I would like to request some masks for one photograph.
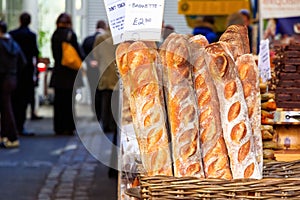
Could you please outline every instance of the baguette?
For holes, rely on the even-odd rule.
[[[140,151],[143,166],[148,176],[159,175],[172,175],[172,170],[171,157],[167,132],[164,106],[161,97],[160,85],[157,74],[153,55],[148,47],[142,42],[134,42],[128,47],[127,54],[128,72],[130,80],[130,97],[131,101],[130,105],[133,117],[133,123],[135,128]]]
[[[219,40],[219,41],[224,42],[226,42],[229,46],[229,48],[235,60],[240,56],[244,54],[249,54],[250,52],[250,48],[248,34],[248,30],[246,26],[242,25],[230,25],[226,30],[221,36]]]
[[[269,99],[268,101],[261,103],[261,108],[264,110],[271,111],[275,111],[277,107],[276,103],[274,99]]]
[[[206,49],[208,53],[207,62],[209,65],[209,70],[217,90],[218,98],[219,96],[221,118],[223,133],[229,156],[232,173],[234,179],[245,178],[250,178],[261,179],[262,175],[260,168],[256,159],[254,141],[248,113],[247,105],[244,96],[242,84],[235,66],[232,56],[227,54],[228,50],[224,49],[227,45],[226,43],[219,42],[208,45]]]
[[[228,154],[225,142],[223,136],[223,134],[219,109],[219,100],[217,94],[216,88],[210,75],[209,76],[209,71],[204,58],[205,52],[204,47],[206,43],[202,41],[199,42],[199,38],[191,38],[189,42],[198,44],[199,48],[194,51],[199,53],[193,65],[193,78],[199,112],[200,134],[201,148],[203,160],[204,173],[206,178],[217,178],[231,180],[232,176],[230,168]],[[200,41],[204,39],[200,37]]]
[[[199,45],[199,48],[203,48],[207,46],[208,44],[209,46],[209,43],[206,37],[200,34],[193,36],[190,38],[189,37],[189,42],[191,43],[195,43]]]
[[[199,125],[196,102],[191,75],[191,64],[188,62],[189,58],[189,49],[188,40],[182,35],[176,34],[178,35],[171,35],[172,38],[162,47],[167,47],[161,52],[163,63],[167,64],[164,73],[164,79],[166,94],[166,103],[171,136],[172,143],[172,147],[174,171],[174,176],[179,177],[187,176],[204,177],[200,147],[199,132]]]
[[[243,86],[244,95],[248,109],[248,114],[251,126],[253,132],[254,140],[255,153],[257,161],[259,165],[261,173],[263,172],[263,153],[262,142],[261,127],[260,129],[261,123],[261,103],[260,96],[259,79],[259,75],[258,68],[255,62],[254,58],[252,54],[244,54],[237,58],[236,64],[237,70]]]
[[[124,43],[119,44],[116,50],[116,61],[122,84],[122,111],[122,123],[124,124],[128,124],[132,123],[132,113],[130,107],[130,103],[131,99],[129,98],[130,96],[130,89],[129,84],[130,86],[128,74],[129,69],[127,61],[127,52],[128,48],[130,45],[130,43],[126,42]]]
[[[271,134],[270,131],[266,130],[262,130],[262,139],[265,140],[272,140],[273,138],[272,132]]]

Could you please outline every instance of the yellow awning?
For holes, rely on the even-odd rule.
[[[228,15],[238,11],[238,10],[242,9],[246,9],[251,10],[250,8],[250,4],[249,0],[178,0],[178,12],[179,14],[188,15]]]

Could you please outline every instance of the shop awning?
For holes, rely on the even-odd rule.
[[[178,14],[189,15],[228,15],[238,11],[238,10],[242,9],[246,9],[251,10],[249,0],[179,0],[178,3]]]

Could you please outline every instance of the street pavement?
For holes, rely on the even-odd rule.
[[[109,176],[109,167],[112,162],[116,162],[117,155],[112,155],[111,141],[113,137],[112,133],[99,134],[100,129],[98,122],[94,121],[88,105],[76,105],[76,116],[78,116],[76,123],[77,135],[73,136],[55,136],[53,130],[52,105],[44,105],[39,108],[38,114],[45,117],[41,120],[32,121],[28,119],[25,126],[27,130],[35,132],[35,136],[30,137],[20,136],[21,147],[17,149],[0,149],[0,200],[103,200],[112,200],[117,199],[117,176]]]

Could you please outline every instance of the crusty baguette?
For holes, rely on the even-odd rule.
[[[174,172],[174,176],[179,177],[187,176],[204,177],[200,146],[199,133],[199,125],[196,102],[191,75],[191,64],[188,62],[189,58],[189,47],[187,38],[182,35],[178,34],[170,37],[172,37],[166,46],[165,53],[160,54],[164,57],[162,59],[166,66],[164,78],[166,93],[166,101],[168,117],[171,135]]]
[[[135,106],[133,115],[135,116],[133,119],[133,123],[137,131],[137,138],[140,150],[143,165],[146,171],[147,175],[151,176],[156,175],[172,175],[172,170],[171,155],[170,151],[166,125],[165,111],[161,97],[160,85],[157,74],[154,60],[150,50],[144,43],[139,41],[133,43],[128,47],[127,56],[127,60],[129,68],[130,86],[130,92],[134,105],[130,106]]]
[[[201,147],[205,177],[207,178],[211,178],[232,179],[232,176],[229,161],[227,149],[223,136],[220,114],[219,109],[219,101],[217,93],[216,88],[211,77],[209,73],[208,67],[205,61],[205,55],[206,53],[203,47],[209,45],[200,41],[199,43],[199,38],[194,38],[189,42],[194,43],[196,42],[199,46],[198,49],[194,49],[195,52],[198,52],[198,56],[193,64],[193,72],[194,86],[197,98],[197,102],[199,110],[200,135]],[[201,37],[200,40],[204,40]]]
[[[200,34],[193,36],[189,38],[189,42],[191,43],[195,43],[198,44],[199,48],[203,48],[207,46],[208,44],[209,46],[209,43],[206,37]]]
[[[129,88],[130,83],[129,72],[128,74],[129,69],[127,61],[127,52],[128,48],[130,45],[130,43],[126,42],[119,44],[116,50],[116,61],[119,73],[121,78],[122,88],[122,124],[128,124],[132,123],[132,113],[130,107],[130,86]]]
[[[242,25],[230,25],[221,36],[219,40],[220,41],[228,43],[228,44],[230,48],[229,48],[235,60],[241,55],[250,53],[250,48],[248,34],[248,30],[246,26]]]
[[[209,70],[216,86],[217,92],[219,98],[221,118],[224,137],[227,146],[233,178],[235,179],[242,178],[254,178],[259,179],[263,177],[256,159],[254,141],[246,102],[244,96],[242,84],[240,79],[236,70],[235,64],[230,55],[227,54],[228,50],[224,49],[227,45],[226,43],[222,44],[222,41],[206,46],[207,53],[208,51],[207,61],[209,65]]]
[[[255,153],[258,164],[259,164],[261,173],[263,172],[263,150],[262,146],[261,123],[261,103],[260,96],[259,79],[259,75],[258,68],[255,62],[254,58],[252,54],[245,54],[238,57],[236,61],[236,65],[243,87],[244,94],[248,109],[248,113],[253,133],[254,139]]]
[[[162,74],[167,74],[167,66],[166,55],[167,47],[169,43],[172,39],[180,37],[180,35],[175,33],[171,33],[164,41],[159,48],[159,54],[161,62]],[[163,78],[163,84],[164,88],[166,87],[167,83],[165,82],[166,80],[167,79]]]

